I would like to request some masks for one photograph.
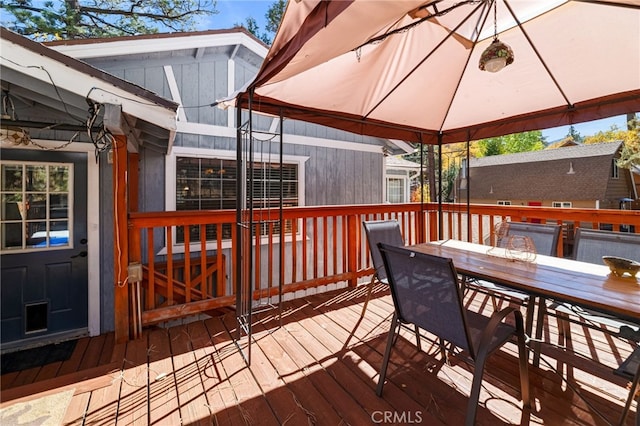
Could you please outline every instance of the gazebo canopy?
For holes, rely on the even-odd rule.
[[[393,1],[371,0],[297,0],[289,2],[276,37],[256,78],[237,99],[240,105],[254,110],[317,123],[361,134],[424,143],[450,143],[571,124],[640,111],[640,0],[603,1],[519,0],[475,0],[413,0]],[[493,41],[496,29],[500,41],[509,45],[514,53],[514,63],[495,73],[479,70],[480,55]]]

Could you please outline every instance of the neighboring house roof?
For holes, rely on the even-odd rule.
[[[421,166],[417,163],[403,159],[401,156],[387,156],[386,159],[386,169],[400,169],[419,170]]]
[[[585,145],[505,155],[493,156],[471,159],[469,168],[470,178],[469,183],[471,198],[478,199],[500,199],[559,200],[600,200],[605,198],[611,170],[611,165],[623,142],[612,142],[599,144]]]
[[[87,99],[102,104],[116,105],[121,110],[130,129],[142,143],[146,141],[167,150],[171,146],[175,133],[178,104],[162,97],[144,88],[107,73],[77,59],[68,56],[4,28],[0,28],[1,36],[0,43],[2,55],[1,68],[2,88],[10,94],[31,103],[32,107],[45,108],[56,113],[57,118],[77,123],[86,120],[88,107]],[[31,126],[27,123],[20,123],[21,127],[40,128],[32,121]],[[49,120],[54,114],[45,115]],[[73,120],[74,116],[80,120]]]
[[[545,149],[552,149],[564,147],[575,146],[579,145],[579,143],[574,141],[573,138],[569,137],[552,143],[548,145]]]

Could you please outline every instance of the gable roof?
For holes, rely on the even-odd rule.
[[[608,143],[578,146],[472,159],[469,166],[469,191],[472,199],[492,199],[505,200],[522,199],[537,200],[574,201],[603,200],[607,191],[612,161],[616,156],[622,144],[621,142]]]
[[[387,169],[402,169],[415,170],[419,170],[421,166],[417,163],[412,161],[407,160],[398,155],[394,155],[390,156],[387,156],[385,162]]]
[[[29,102],[35,107],[45,108],[50,111],[57,111],[57,116],[76,125],[86,120],[87,110],[87,99],[102,104],[110,104],[120,107],[126,121],[139,140],[158,146],[163,150],[169,150],[175,135],[178,104],[162,97],[146,89],[98,69],[84,62],[61,53],[4,28],[0,28],[0,49],[2,53],[1,70],[2,89]],[[20,127],[42,128],[43,123],[21,122]]]
[[[256,67],[256,71],[260,68],[268,51],[268,47],[260,40],[244,28],[233,28],[190,32],[162,33],[106,38],[78,39],[54,41],[43,43],[59,52],[96,64],[107,58],[114,61],[124,60],[128,57],[133,57],[133,60],[171,56],[187,56],[196,60],[207,54],[218,54],[222,52],[232,57],[240,57]],[[378,138],[377,144],[382,145],[383,149],[395,155],[413,152],[415,148],[402,140]],[[216,101],[219,105],[223,103]]]
[[[571,146],[554,149],[549,149],[501,155],[488,156],[484,157],[474,158],[470,159],[470,167],[481,167],[510,164],[515,164],[537,162],[543,162],[566,159],[575,159],[598,156],[611,156],[615,154],[621,146],[622,142],[613,142],[609,143],[604,143],[583,145]]]

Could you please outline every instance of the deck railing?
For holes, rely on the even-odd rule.
[[[449,238],[489,244],[493,243],[492,231],[497,223],[505,220],[563,224],[563,233],[559,247],[561,255],[570,255],[575,227],[581,227],[640,232],[640,211],[481,205],[468,206],[461,204],[400,204],[283,208],[283,226],[279,227],[279,210],[254,212],[255,229],[251,234],[252,270],[244,273],[249,274],[256,303],[269,303],[274,297],[277,301],[279,290],[286,293],[344,283],[354,286],[361,278],[373,273],[361,221],[393,218],[399,221],[406,243],[410,244]],[[238,260],[236,256],[235,211],[183,211],[175,212],[129,213],[130,263],[141,263],[143,271],[141,283],[140,314],[137,321],[147,325],[235,305],[235,273]]]

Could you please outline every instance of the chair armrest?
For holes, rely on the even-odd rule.
[[[495,333],[495,331],[502,321],[510,314],[514,314],[515,322],[516,322],[515,329],[519,333],[524,334],[524,323],[521,311],[511,306],[496,312],[491,316],[489,321],[482,334],[478,348],[478,357],[482,357],[486,356],[490,347],[491,340]]]

